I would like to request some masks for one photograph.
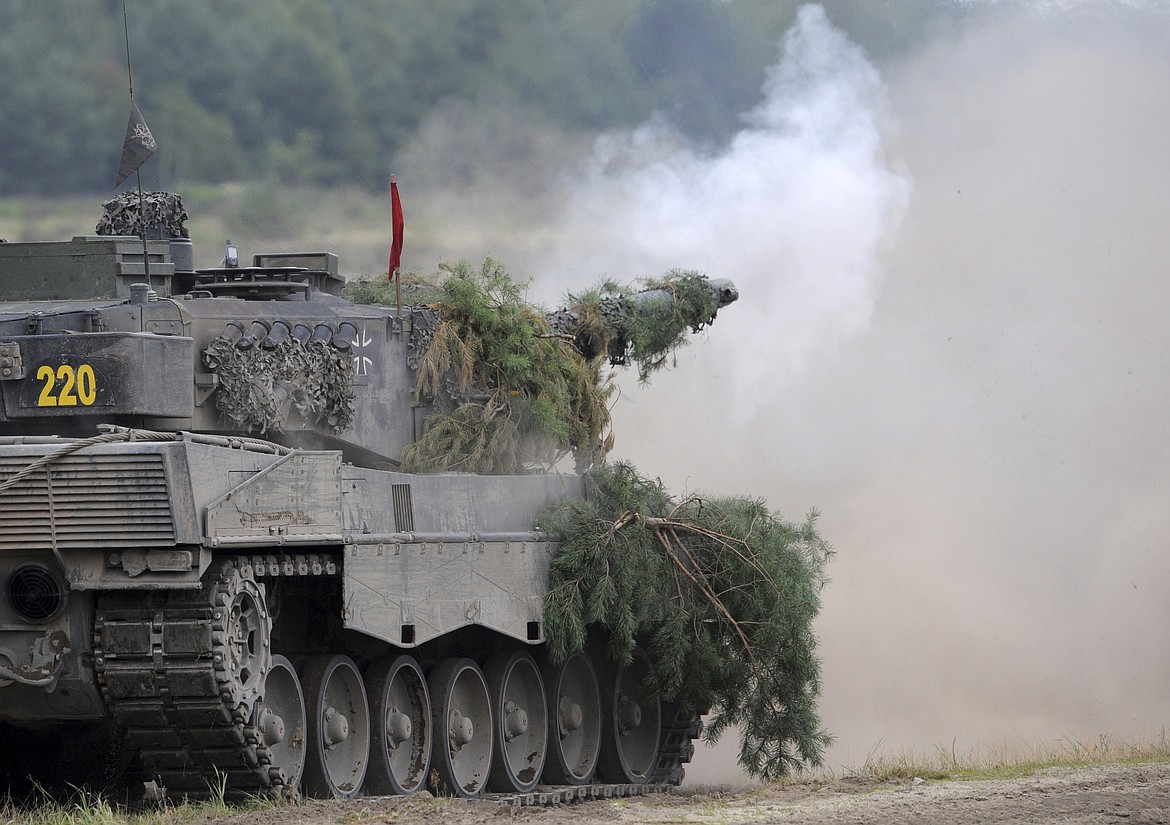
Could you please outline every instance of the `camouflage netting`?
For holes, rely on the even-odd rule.
[[[584,500],[563,500],[547,506],[538,518],[538,528],[562,537],[563,544],[552,562],[544,618],[551,656],[561,661],[585,647],[588,626],[605,628],[611,659],[629,663],[636,644],[645,645],[651,663],[650,688],[663,699],[693,710],[715,709],[706,729],[710,742],[737,724],[741,730],[740,764],[753,776],[770,780],[808,764],[819,765],[830,736],[822,730],[815,705],[819,694],[819,666],[812,623],[819,611],[824,569],[833,549],[816,532],[814,511],[802,526],[785,522],[759,499],[693,497],[677,503],[657,481],[650,481],[625,463],[597,466],[587,474],[588,497]]]
[[[601,460],[612,446],[607,403],[613,391],[612,377],[602,374],[603,359],[614,365],[636,364],[642,382],[665,365],[670,354],[685,343],[686,335],[713,322],[718,302],[708,280],[697,273],[674,270],[661,279],[644,281],[639,292],[609,282],[582,296],[570,296],[568,308],[550,314],[524,301],[522,286],[513,282],[500,263],[488,258],[477,271],[465,263],[447,268],[436,284],[413,278],[402,284],[403,302],[414,307],[408,364],[416,371],[416,398],[438,407],[425,421],[423,436],[403,453],[403,470],[414,472],[457,470],[487,473],[513,473],[528,467],[549,466],[571,452],[581,468]],[[396,299],[392,284],[363,281],[347,285],[346,296],[357,302],[393,305]]]
[[[256,345],[241,350],[228,336],[220,335],[204,352],[205,363],[217,376],[216,405],[224,419],[236,427],[262,433],[283,431],[291,410],[295,408],[306,422],[323,425],[336,434],[350,428],[354,417],[353,356],[317,340],[303,344],[291,336],[272,350]]]
[[[188,216],[183,207],[181,197],[176,194],[162,191],[148,192],[126,191],[102,204],[104,212],[96,227],[96,234],[101,235],[143,236],[143,214],[148,237],[171,238],[188,238],[189,233],[185,225]]]

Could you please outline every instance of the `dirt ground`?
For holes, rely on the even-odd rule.
[[[234,817],[201,819],[197,825],[413,825],[440,823],[464,825],[511,823],[522,825],[574,825],[642,823],[653,825],[752,823],[955,823],[965,825],[992,823],[1170,823],[1170,763],[1047,769],[1028,779],[881,783],[853,779],[802,782],[744,790],[698,789],[633,798],[571,803],[549,808],[509,807],[488,799],[471,802],[433,798],[427,793],[408,798],[380,797],[347,802],[308,802],[294,807],[245,812]]]

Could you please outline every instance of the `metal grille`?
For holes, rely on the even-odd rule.
[[[0,495],[0,550],[73,549],[112,546],[133,547],[175,544],[174,530],[162,454],[106,454],[85,456],[65,456]],[[27,466],[34,458],[26,456],[0,457],[0,479],[5,479]]]
[[[397,532],[410,532],[414,530],[412,501],[410,484],[391,484],[395,524]]]
[[[24,565],[16,570],[9,578],[7,588],[9,601],[19,615],[28,621],[36,623],[46,621],[56,615],[64,603],[64,592],[60,583],[47,569],[38,565]]]

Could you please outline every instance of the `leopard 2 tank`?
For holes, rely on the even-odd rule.
[[[157,220],[150,240],[118,234],[79,235],[68,242],[0,243],[0,744],[0,777],[15,789],[28,778],[45,784],[103,784],[126,774],[178,796],[274,794],[342,797],[432,790],[469,798],[492,792],[525,794],[545,786],[678,784],[700,728],[697,714],[659,702],[643,689],[644,659],[619,668],[591,648],[556,664],[546,656],[543,611],[556,537],[533,529],[535,512],[551,499],[586,495],[581,475],[573,472],[408,473],[401,470],[402,452],[417,441],[436,403],[415,393],[417,358],[434,318],[429,309],[359,305],[342,298],[337,256],[322,252],[263,255],[196,272],[186,234]],[[579,318],[561,311],[549,323],[571,342]],[[633,301],[637,313],[670,303],[669,289]],[[708,284],[717,307],[737,298],[730,281]]]

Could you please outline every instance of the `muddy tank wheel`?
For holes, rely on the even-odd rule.
[[[306,703],[306,746],[307,756],[304,771],[304,787],[307,795],[316,798],[354,798],[360,793],[368,765],[370,734],[370,717],[363,682],[356,666],[348,656],[312,656],[305,660],[301,677]]]
[[[375,795],[408,794],[422,789],[426,781],[431,761],[431,708],[427,682],[419,665],[411,656],[403,655],[396,657],[384,657],[371,662],[365,673],[365,684],[370,703],[371,719],[370,763],[366,778],[366,792]]]
[[[662,720],[661,704],[658,699],[650,696],[643,686],[649,670],[649,660],[645,652],[638,647],[630,664],[609,669],[609,676],[602,681],[602,733],[597,775],[606,781],[617,783],[648,783],[656,765]]]
[[[428,686],[431,698],[433,727],[432,764],[438,778],[436,791],[464,798],[475,798],[482,795],[486,789],[492,761],[492,715],[488,688],[482,672],[473,660],[464,658],[442,660],[432,670],[428,678]]]
[[[493,716],[493,750],[490,784],[492,791],[526,793],[534,789],[540,780],[546,758],[548,739],[548,724],[544,684],[535,660],[528,652],[519,651],[508,654],[501,654],[489,660],[484,669],[492,704]]]
[[[263,699],[257,703],[252,721],[257,741],[267,746],[269,758],[269,774],[271,786],[284,796],[295,796],[300,784],[306,760],[306,709],[300,681],[291,662],[285,656],[275,655],[266,677]]]
[[[587,656],[578,652],[559,665],[545,664],[544,677],[547,693],[549,744],[543,780],[548,784],[586,784],[592,780],[599,756],[601,731],[601,698],[595,669]]]

